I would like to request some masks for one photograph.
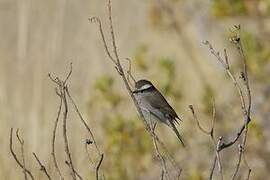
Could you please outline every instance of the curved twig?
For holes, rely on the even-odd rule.
[[[53,133],[52,138],[51,150],[51,154],[53,158],[54,167],[55,167],[57,172],[61,179],[62,180],[64,180],[63,176],[58,165],[57,159],[56,158],[55,147],[56,133],[59,120],[60,114],[61,112],[63,99],[62,98],[62,94],[59,94],[60,100],[59,106],[58,109],[57,116],[54,123]]]
[[[30,170],[29,170],[25,167],[25,163],[23,161],[23,163],[18,160],[20,159],[18,159],[16,154],[13,149],[13,128],[11,128],[10,131],[10,144],[9,142],[10,151],[17,164],[22,168],[25,176],[24,176],[26,180],[28,179],[27,176],[28,174],[32,180],[34,180],[34,178]],[[21,146],[24,144],[21,144],[23,141],[24,140],[21,140],[18,134],[18,130],[17,129],[17,133],[16,133],[18,141],[19,141],[21,145]],[[24,159],[24,154],[22,154],[22,155]]]
[[[103,160],[104,156],[103,152],[100,157],[100,159],[97,165],[96,169],[95,173],[96,171],[95,175],[96,173],[96,180],[99,180],[99,170]]]
[[[40,170],[45,173],[45,174],[49,180],[51,180],[51,178],[48,172],[47,171],[46,167],[43,165],[35,153],[34,152],[32,153],[33,155],[40,167]]]
[[[90,135],[92,140],[99,155],[101,155],[101,153],[98,147],[95,139],[93,133],[88,125],[82,116],[75,102],[69,92],[68,87],[66,87],[65,90],[74,108],[80,119],[82,123],[85,127]]]

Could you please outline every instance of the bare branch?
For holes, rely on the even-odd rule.
[[[62,103],[64,103],[63,122],[63,133],[65,152],[66,154],[70,165],[71,173],[73,179],[76,180],[75,170],[72,161],[71,154],[69,148],[67,133],[67,122],[68,108],[66,96],[66,88],[67,88],[66,84],[72,73],[72,63],[70,63],[70,70],[66,77],[64,81],[61,80],[57,77],[53,78],[51,74],[48,74],[49,78],[58,86],[58,90],[56,90],[56,93],[61,99],[59,108],[53,131],[52,146],[52,154],[54,162],[54,164],[56,168],[58,173],[62,180],[63,180],[63,177],[61,173],[56,159],[55,152],[55,138],[57,129],[57,125],[59,120],[59,118],[61,111]]]
[[[80,180],[84,180],[83,179],[74,168],[75,174]],[[68,161],[65,161],[65,164],[71,169],[72,168]]]
[[[62,89],[62,96],[64,104],[63,121],[63,136],[64,140],[65,152],[67,156],[68,160],[68,164],[71,166],[69,166],[71,170],[71,174],[73,179],[76,180],[75,169],[73,165],[73,164],[70,151],[69,146],[67,134],[67,121],[68,107],[67,102],[66,95],[65,91],[66,93],[66,87],[62,87],[63,91]]]
[[[22,161],[23,167],[25,167],[25,163],[24,150],[24,140],[20,138],[19,133],[19,129],[16,130],[16,134],[17,140],[18,140],[20,144],[21,150]],[[27,174],[24,168],[24,175],[26,180],[28,179]]]
[[[240,36],[240,25],[235,26],[236,32],[236,36],[233,38],[237,40],[235,41],[231,41],[235,44],[236,44],[238,51],[241,57],[243,69],[243,78],[244,84],[246,88],[247,98],[247,107],[244,112],[243,110],[243,115],[245,120],[244,125],[244,131],[242,141],[239,147],[240,148],[239,153],[239,162],[236,167],[235,174],[234,172],[233,178],[237,176],[235,175],[238,173],[242,158],[246,143],[247,140],[248,124],[250,121],[251,103],[252,103],[251,98],[251,91],[249,83],[249,79],[247,69],[247,65],[246,58],[244,54]]]
[[[248,169],[248,174],[246,180],[249,180],[250,178],[251,173],[252,169]]]
[[[214,157],[214,158],[210,171],[209,178],[207,179],[212,180],[214,171],[216,166],[217,158],[216,153]]]
[[[157,138],[155,137],[153,138],[152,138],[156,154],[156,155],[161,163],[162,170],[167,178],[167,179],[171,179],[171,178],[168,172],[166,162],[164,158],[161,154],[159,148],[157,144]],[[150,125],[152,133],[155,134],[155,130],[156,126],[157,123],[155,123],[152,121],[150,112],[149,111],[150,117]]]
[[[207,135],[211,135],[212,129],[214,128],[212,128],[208,131],[203,128],[200,124],[194,109],[193,106],[194,105],[189,105],[189,107],[192,113],[193,117],[193,118],[195,121],[198,127],[201,131]]]
[[[45,174],[49,180],[51,180],[51,178],[49,174],[46,169],[46,168],[41,162],[35,153],[33,151],[33,155],[35,158],[40,167],[40,170],[45,173]]]
[[[232,180],[234,180],[236,177],[240,167],[244,149],[247,139],[248,125],[251,119],[250,120],[251,100],[251,92],[249,84],[247,68],[246,59],[243,50],[241,42],[240,33],[240,25],[236,26],[234,26],[236,30],[232,31],[233,35],[230,39],[231,42],[235,44],[241,57],[242,61],[243,71],[241,74],[241,78],[243,79],[246,90],[247,96],[247,103],[245,99],[243,91],[239,83],[237,82],[235,77],[231,71],[229,65],[228,60],[228,56],[225,48],[224,51],[224,56],[225,60],[222,59],[219,53],[213,47],[207,40],[203,43],[208,46],[211,52],[223,66],[226,71],[226,72],[231,79],[238,93],[241,103],[241,107],[244,120],[244,122],[240,130],[238,131],[236,136],[230,142],[226,143],[220,143],[220,141],[217,145],[217,156],[215,157],[214,164],[211,171],[210,175],[210,179],[212,179],[215,163],[218,158],[218,153],[224,149],[229,147],[236,143],[239,138],[243,134],[242,142],[239,146],[238,161],[234,172],[232,178]],[[248,178],[249,178],[250,172],[249,170]]]
[[[82,116],[69,91],[68,87],[67,82],[70,77],[72,73],[72,64],[70,64],[70,70],[66,77],[64,81],[60,79],[57,77],[53,78],[51,75],[49,75],[50,79],[57,85],[56,92],[56,93],[60,98],[60,104],[53,132],[52,147],[52,155],[54,160],[54,164],[57,170],[57,171],[61,178],[63,180],[63,177],[61,173],[56,159],[55,150],[55,142],[57,127],[61,111],[62,106],[62,102],[64,104],[63,117],[63,130],[64,146],[67,159],[64,163],[70,168],[72,177],[74,179],[78,178],[82,180],[83,179],[75,169],[73,163],[68,141],[67,130],[67,123],[68,109],[69,111],[67,99],[68,98],[79,117],[81,122],[84,126],[88,132],[91,138],[92,139],[88,141],[94,144],[98,155],[101,156],[101,153],[98,147],[91,129],[90,128]],[[90,156],[88,152],[86,146],[86,152],[90,159]],[[91,163],[93,163],[92,160]]]
[[[224,137],[220,136],[216,146],[216,154],[218,165],[218,169],[220,174],[221,180],[223,180],[223,172],[221,162],[220,156],[219,151],[220,153],[219,148],[223,138]]]
[[[250,176],[252,170],[247,161],[245,156],[245,152],[244,151],[243,156],[244,162],[247,168],[248,168],[248,172],[246,180],[249,180]]]
[[[51,74],[52,73],[48,73],[48,76],[51,80],[53,82],[58,85],[60,84],[58,83],[60,83],[58,78],[57,77],[53,78]]]
[[[91,130],[90,128],[82,116],[75,102],[69,92],[68,86],[67,88],[66,86],[65,90],[74,108],[80,119],[82,123],[85,127],[89,134],[91,138],[91,140],[92,140],[99,155],[101,154],[101,153],[97,145],[96,141],[94,137],[94,135]]]
[[[203,43],[204,45],[208,45],[210,51],[217,59],[222,65],[225,69],[229,68],[226,66],[226,61],[225,61],[221,58],[220,53],[213,48],[212,44],[208,41],[204,41]]]
[[[114,29],[112,19],[112,13],[111,0],[108,0],[108,9],[109,17],[108,15],[109,19],[110,31],[112,40],[113,50],[114,54],[116,58],[116,62],[119,68],[119,65],[121,68],[121,66],[118,54],[116,43]],[[121,71],[120,68],[119,70]]]
[[[239,157],[237,163],[236,168],[233,174],[232,179],[233,180],[235,179],[237,174],[240,167],[241,160],[242,158],[242,154],[243,148],[241,144],[240,143],[238,147]]]
[[[92,131],[84,119],[77,106],[69,92],[68,87],[66,87],[65,90],[68,96],[68,97],[72,104],[82,123],[88,132],[91,138],[92,139],[87,141],[92,143],[93,143],[99,156],[101,157],[99,158],[103,160],[103,158],[104,154],[102,153],[101,152],[98,146],[93,133]],[[85,145],[85,149],[88,157],[91,163],[93,163],[87,150],[87,145],[91,143],[89,143],[86,142]]]
[[[164,178],[164,170],[162,169],[160,177],[160,180],[163,180]]]
[[[210,133],[212,139],[214,140],[214,130],[216,119],[216,107],[214,98],[213,97],[212,104],[212,121]]]
[[[16,162],[19,166],[20,167],[23,169],[25,180],[29,179],[28,178],[27,175],[29,175],[32,180],[34,180],[34,178],[32,174],[25,166],[25,162],[20,162],[19,159],[18,159],[16,154],[13,149],[13,128],[11,128],[10,133],[10,141],[9,145],[11,153]],[[16,132],[17,138],[21,145],[21,149],[23,145],[23,140],[19,137],[18,133],[18,129]],[[22,154],[23,160],[24,158],[24,154]]]
[[[133,81],[134,86],[136,82],[136,81],[131,72],[131,66],[132,68],[131,64],[131,60],[128,58],[125,59],[128,61],[129,65],[129,67],[127,71],[127,79],[131,87],[132,86],[132,82],[131,84],[129,77],[130,79],[130,76]]]
[[[96,171],[96,180],[99,180],[99,170],[103,160],[104,156],[103,152],[100,157],[100,159],[97,165],[96,169],[95,173]]]
[[[206,46],[207,44],[209,48],[211,53],[217,58],[220,63],[221,61],[221,63],[225,69],[228,75],[231,79],[234,85],[237,90],[238,94],[240,98],[241,103],[241,107],[244,118],[245,120],[246,118],[247,111],[246,108],[246,103],[244,97],[243,92],[241,88],[239,83],[237,81],[235,77],[229,68],[229,66],[225,66],[227,65],[223,63],[226,62],[223,60],[217,51],[215,51],[215,50],[209,41],[205,41],[204,43]],[[230,147],[232,145],[238,140],[242,133],[245,128],[246,120],[245,121],[245,122],[241,128],[238,132],[236,136],[231,141],[226,143],[224,141],[220,146],[220,150]],[[249,115],[246,122],[249,123],[250,121]],[[225,59],[228,58],[227,54],[226,56],[225,54]],[[228,61],[227,59],[226,61]]]
[[[228,58],[227,51],[224,47],[224,56],[226,64],[226,69],[229,69],[230,68]]]
[[[157,156],[160,162],[161,162],[162,172],[164,172],[164,173],[167,178],[167,179],[171,179],[171,178],[168,172],[166,162],[164,158],[161,154],[158,147],[157,142],[158,141],[154,138],[152,138],[154,146],[156,153]]]
[[[62,103],[63,101],[61,93],[60,95],[59,93],[60,101],[58,109],[57,116],[55,121],[53,130],[52,143],[52,147],[51,154],[53,158],[53,162],[57,172],[61,179],[61,180],[65,180],[64,179],[58,165],[57,158],[56,160],[55,145],[56,133],[59,119],[62,107]]]
[[[213,178],[213,174],[215,169],[216,163],[218,164],[218,169],[221,179],[222,180],[223,180],[223,174],[221,162],[219,151],[220,145],[222,141],[223,138],[221,137],[219,137],[219,139],[217,143],[215,142],[214,135],[214,127],[216,119],[216,111],[215,102],[213,98],[212,104],[213,108],[212,117],[212,121],[210,130],[208,131],[201,127],[201,126],[198,119],[194,109],[192,105],[189,105],[189,107],[193,115],[193,119],[195,120],[197,125],[201,131],[207,135],[209,135],[213,144],[213,145],[215,148],[215,155],[214,159],[210,172],[209,180],[210,180]]]
[[[100,34],[103,42],[103,44],[107,54],[112,62],[116,65],[117,63],[116,61],[112,56],[108,48],[106,40],[104,34],[102,25],[100,19],[97,17],[91,17],[93,18],[89,18],[88,20],[93,23],[98,23],[99,27]]]
[[[66,77],[66,78],[63,82],[64,85],[66,85],[66,83],[71,76],[72,72],[72,61],[70,64],[70,70],[67,76]]]

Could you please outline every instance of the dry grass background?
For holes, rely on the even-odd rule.
[[[107,58],[101,43],[97,27],[86,20],[91,16],[100,16],[106,29],[107,17],[106,0],[87,0],[80,1],[56,0],[0,0],[0,7],[0,119],[1,123],[0,134],[0,177],[7,179],[22,179],[23,175],[10,155],[8,144],[9,140],[8,136],[10,127],[19,128],[21,133],[25,140],[27,164],[40,179],[44,178],[38,169],[31,155],[32,151],[36,152],[43,161],[48,165],[50,173],[54,172],[50,155],[50,141],[58,100],[55,95],[52,83],[48,80],[47,73],[51,72],[64,76],[68,68],[69,62],[73,61],[73,73],[70,86],[71,91],[78,105],[93,128],[99,143],[105,152],[104,170],[108,179],[155,179],[158,171],[158,163],[152,161],[152,149],[151,145],[144,147],[143,157],[138,158],[139,154],[133,156],[132,151],[125,152],[124,160],[119,163],[113,158],[115,149],[121,147],[121,152],[125,146],[136,146],[132,138],[141,138],[136,133],[143,133],[141,120],[136,119],[135,109],[128,96],[111,63]],[[246,156],[253,170],[251,179],[266,179],[269,175],[270,166],[269,121],[270,103],[269,96],[270,92],[269,77],[270,72],[269,49],[269,37],[270,27],[268,11],[264,7],[269,8],[269,1],[262,1],[258,4],[248,1],[242,1],[246,8],[244,13],[224,15],[217,14],[211,1],[165,1],[175,9],[175,16],[182,31],[181,38],[171,27],[166,25],[170,20],[159,7],[157,1],[153,0],[146,1],[140,0],[113,0],[113,13],[118,47],[121,58],[131,57],[135,62],[133,67],[135,77],[151,79],[156,85],[162,89],[164,84],[169,82],[171,87],[182,92],[180,99],[173,93],[168,93],[168,98],[174,105],[184,119],[180,129],[189,145],[188,151],[182,149],[175,138],[167,129],[162,127],[159,132],[168,142],[169,147],[184,170],[184,179],[204,179],[207,175],[212,156],[209,146],[210,142],[204,135],[200,133],[192,120],[188,108],[188,104],[194,104],[202,114],[205,119],[209,117],[207,113],[207,92],[204,88],[200,76],[204,76],[205,80],[212,88],[216,99],[219,117],[217,130],[221,135],[233,131],[234,127],[239,127],[241,121],[237,122],[240,112],[237,99],[230,81],[225,77],[222,69],[216,62],[207,49],[201,44],[202,40],[211,40],[220,51],[224,46],[229,48],[231,62],[237,71],[237,56],[230,44],[226,43],[229,26],[240,23],[243,29],[258,40],[260,49],[254,49],[255,55],[250,55],[252,93],[254,102],[252,112],[254,122],[251,129]],[[68,128],[76,168],[80,170],[82,175],[91,178],[91,174],[86,167],[88,163],[84,155],[83,142],[87,136],[80,125],[74,121],[70,121]],[[130,119],[135,118],[138,131],[132,132],[136,135],[125,134],[130,140],[116,139],[117,143],[112,145],[106,145],[112,135],[107,133],[106,127],[111,125],[104,114],[120,113],[124,123],[123,128],[133,128],[127,125]],[[97,81],[106,81],[99,77],[113,77],[113,91],[123,99],[115,110],[106,100],[102,99],[102,92],[98,91],[96,87]],[[229,150],[224,157],[225,174],[228,178],[237,160],[234,156],[237,152],[236,147]],[[174,73],[174,82],[170,82],[162,73],[167,71],[159,65],[162,58],[173,62]],[[257,15],[252,8],[256,5],[263,15]],[[119,170],[115,166],[122,167],[120,175],[111,172]],[[59,140],[58,151],[61,152],[63,142]],[[262,56],[266,59],[263,63],[257,63]],[[248,38],[244,42],[249,49],[250,42]],[[59,154],[59,158],[64,161],[64,154]],[[72,113],[69,119],[76,119]],[[203,125],[207,126],[208,121],[204,120]],[[198,71],[198,67],[202,70],[202,75]],[[244,166],[240,172],[246,172]],[[196,68],[191,58],[195,60]],[[256,53],[265,53],[261,56]],[[123,107],[127,107],[122,113]],[[150,138],[146,135],[142,138]],[[146,144],[151,142],[147,139]]]

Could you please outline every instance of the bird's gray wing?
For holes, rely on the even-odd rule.
[[[164,114],[164,117],[168,117],[165,123],[172,129],[184,147],[185,147],[185,145],[179,132],[175,126],[174,122],[176,122],[178,123],[175,118],[179,118],[175,111],[173,109],[162,95],[160,92],[156,91],[149,93],[145,93],[145,98],[150,105],[154,108],[157,109]],[[154,116],[155,114],[155,112],[151,112],[153,113]],[[161,105],[164,104],[165,104],[165,106]],[[158,116],[157,117],[158,119]]]
[[[157,109],[161,111],[164,115],[170,116],[170,118],[175,119],[175,118],[180,119],[177,114],[160,92],[158,90],[150,93],[146,93],[145,96],[145,97],[148,102],[152,107]]]

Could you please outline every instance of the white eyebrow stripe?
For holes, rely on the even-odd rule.
[[[150,84],[146,84],[144,85],[139,89],[140,91],[148,89],[152,87],[152,85]]]

